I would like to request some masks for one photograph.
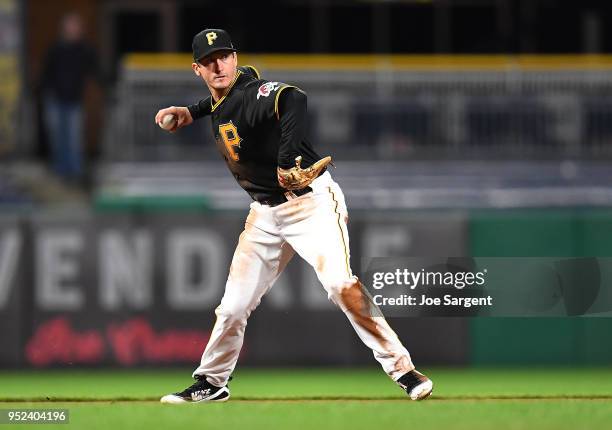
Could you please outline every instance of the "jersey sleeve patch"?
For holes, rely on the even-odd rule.
[[[274,119],[278,119],[278,96],[284,89],[292,86],[282,82],[272,82],[261,80],[253,82],[246,87],[245,96],[245,108],[244,115],[250,125],[254,125],[267,120]]]
[[[282,84],[279,82],[268,82],[263,84],[259,87],[256,95],[256,99],[258,100],[262,97],[267,97],[272,93],[276,91],[280,88]]]

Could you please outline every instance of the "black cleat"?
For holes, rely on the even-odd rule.
[[[166,395],[161,398],[161,403],[175,404],[186,403],[211,402],[226,402],[230,397],[229,386],[217,387],[211,384],[207,381],[205,376],[196,376],[196,382],[181,392]]]
[[[412,400],[422,400],[427,398],[433,392],[433,384],[430,379],[416,370],[412,370],[401,377],[396,381],[399,386],[406,391],[406,392]]]

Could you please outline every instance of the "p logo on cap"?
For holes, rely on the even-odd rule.
[[[208,32],[210,33],[206,33],[206,37],[208,41],[208,45],[212,45],[215,39],[217,39],[217,34],[214,32]]]
[[[208,28],[201,31],[195,35],[192,42],[193,56],[194,60],[197,61],[215,52],[223,50],[234,52],[237,52],[231,41],[229,34],[223,29]]]

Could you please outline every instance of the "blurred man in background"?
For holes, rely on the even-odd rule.
[[[41,80],[41,84],[44,97],[45,120],[51,148],[53,170],[60,176],[69,181],[79,181],[83,174],[83,99],[84,91],[88,78],[97,77],[97,56],[93,48],[85,40],[83,34],[83,23],[81,17],[75,13],[69,13],[62,19],[59,39],[50,47],[45,60]]]

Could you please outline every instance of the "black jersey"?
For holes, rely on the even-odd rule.
[[[254,200],[265,201],[287,192],[277,182],[277,167],[288,168],[295,166],[295,157],[302,155],[302,167],[309,166],[321,158],[305,138],[306,108],[306,96],[298,87],[279,82],[270,82],[259,78],[258,72],[251,66],[238,67],[236,76],[225,95],[214,104],[210,96],[194,105],[188,107],[193,118],[197,119],[207,115],[211,116],[212,128],[218,148],[233,175],[240,185]]]

